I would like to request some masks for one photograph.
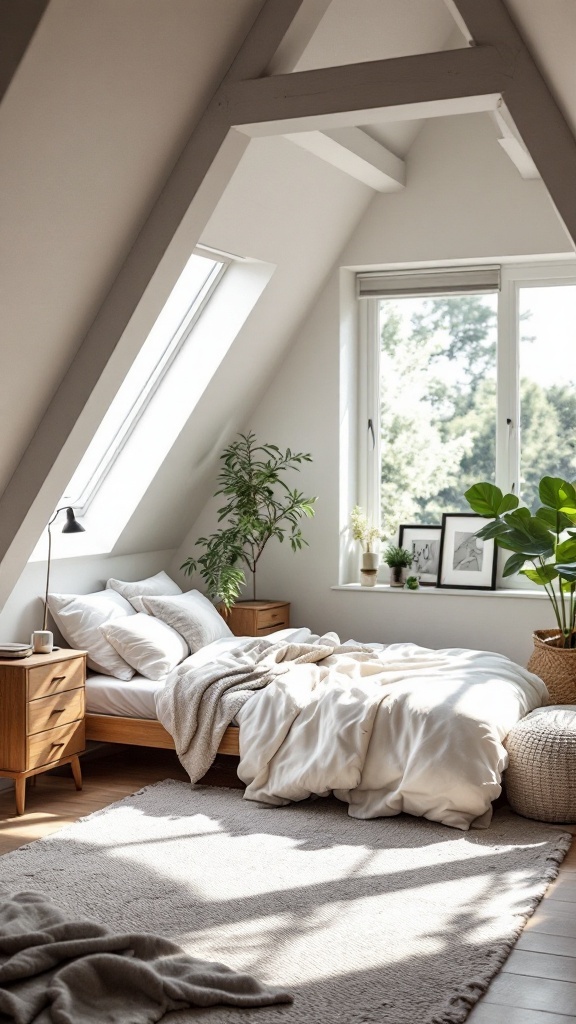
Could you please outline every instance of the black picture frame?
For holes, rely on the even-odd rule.
[[[494,539],[485,541],[473,537],[477,532],[492,520],[472,513],[444,513],[442,519],[439,571],[437,587],[448,589],[477,590],[494,590],[496,586],[497,552]]]
[[[413,563],[410,572],[418,576],[421,586],[436,586],[437,582],[440,563],[440,554],[442,526],[436,524],[432,525],[424,524],[400,524],[399,529],[399,546],[407,549],[416,553],[414,545],[418,545],[420,541],[430,546],[432,550],[424,551],[420,548],[416,564]],[[424,558],[419,557],[420,553]]]

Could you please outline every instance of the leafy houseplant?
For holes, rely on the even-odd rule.
[[[528,508],[520,507],[517,496],[511,493],[503,495],[500,489],[489,483],[478,483],[464,493],[474,513],[493,520],[476,533],[480,539],[494,539],[497,545],[511,553],[504,566],[503,576],[507,577],[519,572],[535,583],[543,587],[551,603],[559,632],[556,636],[556,646],[576,648],[576,486],[562,479],[546,476],[539,483],[539,495],[542,505],[533,516]],[[531,567],[525,568],[527,562],[531,563]]]
[[[403,586],[405,574],[403,570],[410,568],[412,564],[413,556],[412,552],[407,549],[395,545],[389,544],[386,548],[383,554],[384,561],[390,567],[390,586]]]
[[[189,575],[198,569],[212,598],[218,598],[227,609],[233,605],[246,581],[246,571],[252,575],[252,596],[256,600],[256,572],[258,562],[269,540],[275,537],[282,543],[287,536],[294,552],[307,545],[299,525],[301,518],[314,516],[315,497],[306,497],[299,491],[290,489],[283,478],[286,472],[299,469],[301,463],[313,461],[309,453],[292,452],[288,447],[284,453],[274,444],[258,444],[254,433],[250,432],[227,446],[220,456],[221,464],[216,495],[224,495],[224,503],[217,513],[218,521],[226,524],[209,536],[198,538],[196,545],[205,549],[200,557],[188,557],[181,567]]]
[[[350,525],[353,539],[361,544],[362,548],[361,577],[361,582],[370,585],[375,585],[379,559],[378,553],[374,548],[374,543],[379,537],[379,531],[377,527],[372,525],[360,506],[354,505],[350,515]]]

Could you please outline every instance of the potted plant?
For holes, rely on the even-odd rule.
[[[379,555],[377,550],[374,550],[375,546],[375,542],[379,539],[379,529],[370,523],[369,519],[360,506],[356,505],[352,510],[350,517],[350,522],[353,539],[361,544],[362,548],[361,572],[377,572],[379,561]]]
[[[290,489],[284,478],[287,472],[298,469],[302,463],[312,461],[310,453],[292,452],[288,447],[284,453],[274,444],[258,444],[254,433],[250,432],[227,446],[220,456],[221,464],[215,496],[224,495],[224,504],[217,511],[218,521],[226,524],[207,537],[200,537],[195,544],[206,549],[200,556],[187,558],[181,567],[189,575],[198,570],[206,584],[209,596],[219,600],[227,610],[234,604],[246,582],[246,571],[252,577],[252,599],[256,601],[256,572],[258,563],[269,540],[275,538],[282,542],[287,537],[294,552],[307,544],[299,525],[300,519],[314,516],[315,497],[306,497],[299,491]]]
[[[480,539],[494,539],[497,545],[510,553],[503,568],[504,578],[519,572],[544,589],[549,599],[557,625],[555,629],[536,630],[534,634],[534,650],[527,667],[542,678],[549,688],[552,703],[576,703],[576,486],[560,478],[544,476],[539,483],[539,495],[542,506],[533,514],[526,507],[519,507],[518,497],[512,493],[504,494],[497,486],[484,482],[474,485],[464,493],[472,510],[483,517],[493,520],[476,533]]]
[[[412,552],[405,548],[390,543],[386,548],[383,554],[384,561],[390,567],[390,587],[403,587],[407,576],[406,570],[410,568],[412,564],[413,556]]]

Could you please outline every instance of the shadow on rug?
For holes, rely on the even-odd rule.
[[[223,963],[256,976],[260,981],[289,988],[296,996],[294,1005],[240,1011],[225,1007],[206,1011],[212,1023],[247,1020],[265,1024],[286,1020],[287,1024],[460,1024],[485,989],[558,869],[572,838],[560,829],[498,811],[489,830],[463,833],[429,821],[404,816],[363,821],[350,818],[344,806],[331,799],[273,808],[243,801],[241,791],[195,786],[168,779],[3,858],[0,885],[4,892],[31,889],[45,893],[61,908],[92,917],[115,929],[152,931],[179,944],[189,955]],[[199,1011],[168,1014],[171,1024],[198,1021]]]

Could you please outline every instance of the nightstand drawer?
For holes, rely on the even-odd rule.
[[[28,669],[28,699],[32,700],[66,690],[75,689],[84,685],[84,658],[77,658],[40,666]]]
[[[83,718],[85,711],[85,693],[84,686],[80,688],[68,691],[63,691],[52,696],[44,697],[31,701],[28,707],[28,735],[52,729]]]
[[[38,733],[28,738],[28,770],[83,751],[85,747],[85,724],[83,720],[70,723],[66,725]]]
[[[288,604],[277,608],[262,610],[257,613],[256,622],[256,628],[259,633],[265,630],[277,630],[281,628],[287,628],[289,625],[289,611]]]

